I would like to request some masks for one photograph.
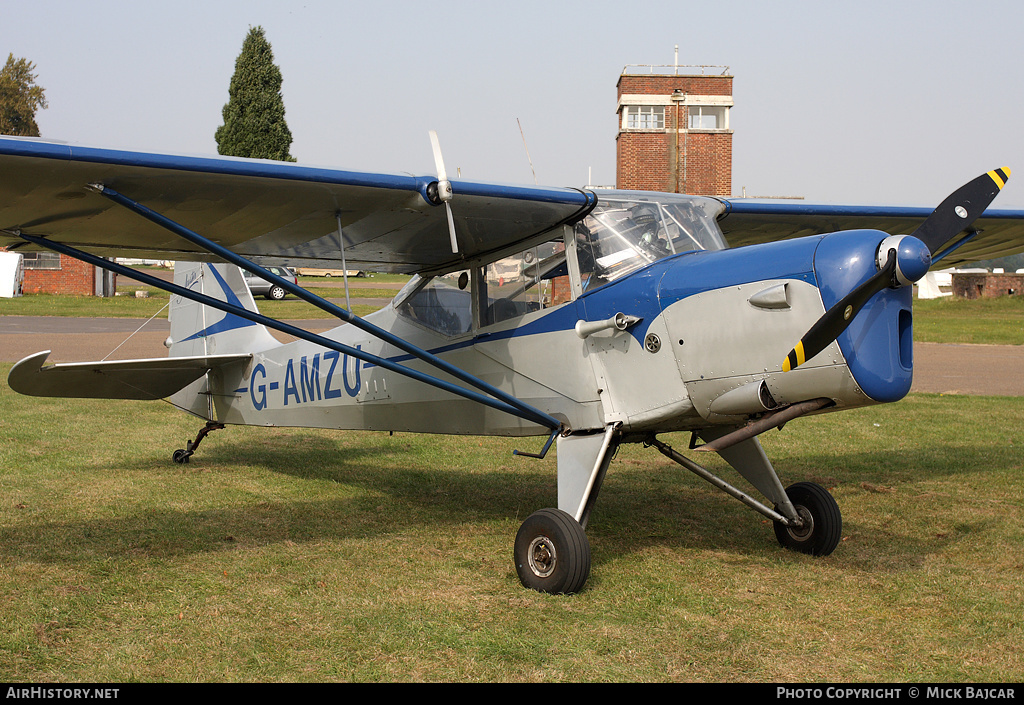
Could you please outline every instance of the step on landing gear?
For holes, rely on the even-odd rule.
[[[186,464],[190,462],[190,457],[193,455],[203,439],[212,431],[224,428],[224,424],[213,422],[208,422],[198,433],[194,441],[188,441],[185,449],[176,449],[172,455],[173,462],[177,464]]]

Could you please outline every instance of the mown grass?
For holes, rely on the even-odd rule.
[[[21,398],[0,383],[0,588],[5,628],[0,635],[0,672],[8,682],[554,681],[1015,682],[1024,670],[1021,570],[1024,566],[1024,433],[1019,425],[1024,399],[912,395],[898,404],[803,419],[761,438],[786,483],[809,479],[830,487],[844,511],[843,541],[832,556],[818,560],[779,549],[769,522],[648,449],[623,446],[612,465],[588,533],[595,561],[588,586],[579,596],[548,596],[523,590],[512,571],[511,544],[518,526],[530,512],[555,503],[555,453],[541,461],[512,457],[512,448],[539,449],[540,441],[233,427],[211,435],[189,466],[171,464],[170,453],[193,437],[200,423],[164,404]],[[1011,297],[994,301],[915,301],[916,340],[1021,344],[1022,301]],[[155,300],[75,297],[26,297],[0,301],[0,315],[153,315]],[[300,301],[260,301],[261,311],[280,318],[313,318],[316,310]],[[30,298],[52,298],[52,313],[22,313]],[[718,458],[700,458],[732,479]],[[685,448],[685,435],[666,439]]]
[[[0,672],[10,682],[416,681],[1013,682],[1023,673],[1024,478],[1024,399],[912,395],[898,404],[804,419],[762,438],[784,481],[813,480],[830,487],[844,511],[843,541],[833,555],[819,560],[781,550],[765,520],[648,448],[623,446],[612,465],[588,532],[595,560],[588,587],[576,596],[550,596],[523,590],[513,572],[510,545],[525,516],[555,501],[555,457],[534,460],[511,456],[512,448],[539,449],[539,441],[233,427],[211,434],[189,466],[174,465],[169,457],[200,425],[164,404],[21,398],[0,384],[0,590],[6,627],[0,633]]]
[[[914,300],[914,339],[923,342],[1018,345],[1024,344],[1024,295],[982,299],[967,299],[950,297],[928,300]]]

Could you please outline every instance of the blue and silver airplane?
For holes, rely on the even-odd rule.
[[[525,519],[514,541],[514,565],[524,586],[549,593],[579,592],[591,571],[586,528],[618,444],[639,442],[669,457],[769,519],[781,546],[813,555],[829,555],[840,541],[843,519],[828,491],[808,481],[784,486],[757,436],[799,417],[900,400],[910,390],[913,370],[912,285],[940,261],[943,267],[1024,251],[1024,211],[986,211],[1010,174],[996,168],[961,187],[936,208],[842,207],[636,192],[509,186],[447,179],[434,134],[437,174],[419,177],[355,172],[268,161],[127,152],[0,137],[0,244],[14,251],[53,250],[168,290],[171,296],[167,358],[46,365],[48,350],[17,362],[8,375],[11,388],[26,395],[165,400],[205,421],[194,440],[173,453],[173,462],[187,462],[209,432],[236,424],[452,434],[539,437],[537,450],[518,455],[541,458],[554,446],[557,458],[557,502]],[[362,319],[263,269],[278,264],[413,274],[387,307]],[[260,315],[242,276],[244,267],[338,318],[341,325],[321,335]],[[174,284],[124,268],[113,256],[176,260]],[[745,480],[738,488],[694,460],[715,451]],[[673,449],[660,435],[691,431],[689,449]],[[268,330],[291,334],[296,341],[282,344]]]

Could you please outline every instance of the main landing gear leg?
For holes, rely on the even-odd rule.
[[[731,485],[653,436],[645,440],[645,445],[653,446],[661,453],[773,521],[775,536],[782,547],[815,556],[828,556],[837,547],[842,535],[842,520],[840,510],[834,499],[826,489],[813,483],[799,482],[783,490],[774,470],[758,446],[755,454],[753,446],[746,448],[746,453],[723,453],[723,457],[764,493],[775,504],[774,508],[769,507]],[[756,444],[755,439],[747,439],[746,444]]]
[[[558,437],[558,508],[541,509],[528,517],[517,532],[514,548],[514,560],[518,576],[525,587],[542,592],[571,594],[581,591],[588,578],[591,566],[591,552],[585,529],[606,471],[619,442],[616,424],[607,426],[603,433],[572,434]]]
[[[212,431],[225,428],[223,424],[210,421],[199,431],[194,441],[188,441],[185,449],[181,449],[175,450],[172,456],[173,462],[179,464],[185,464],[190,462],[190,457],[193,455],[203,439]]]

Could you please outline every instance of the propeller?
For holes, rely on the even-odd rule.
[[[913,234],[927,245],[933,256],[948,242],[965,229],[984,212],[1001,190],[1010,176],[1010,169],[1005,167],[985,173],[966,184],[946,198]]]
[[[453,254],[458,252],[458,246],[454,220],[450,202],[453,196],[452,184],[447,178],[436,131],[431,130],[429,133],[434,157],[437,175],[436,195],[437,201],[445,206]]]
[[[888,287],[906,286],[926,275],[934,256],[946,244],[967,228],[986,210],[1009,178],[1010,170],[1004,167],[983,174],[956,190],[942,202],[911,236],[888,236],[879,246],[877,260],[879,271],[832,306],[808,331],[786,357],[782,367],[784,372],[795,368],[819,353],[841,334],[872,296]]]

